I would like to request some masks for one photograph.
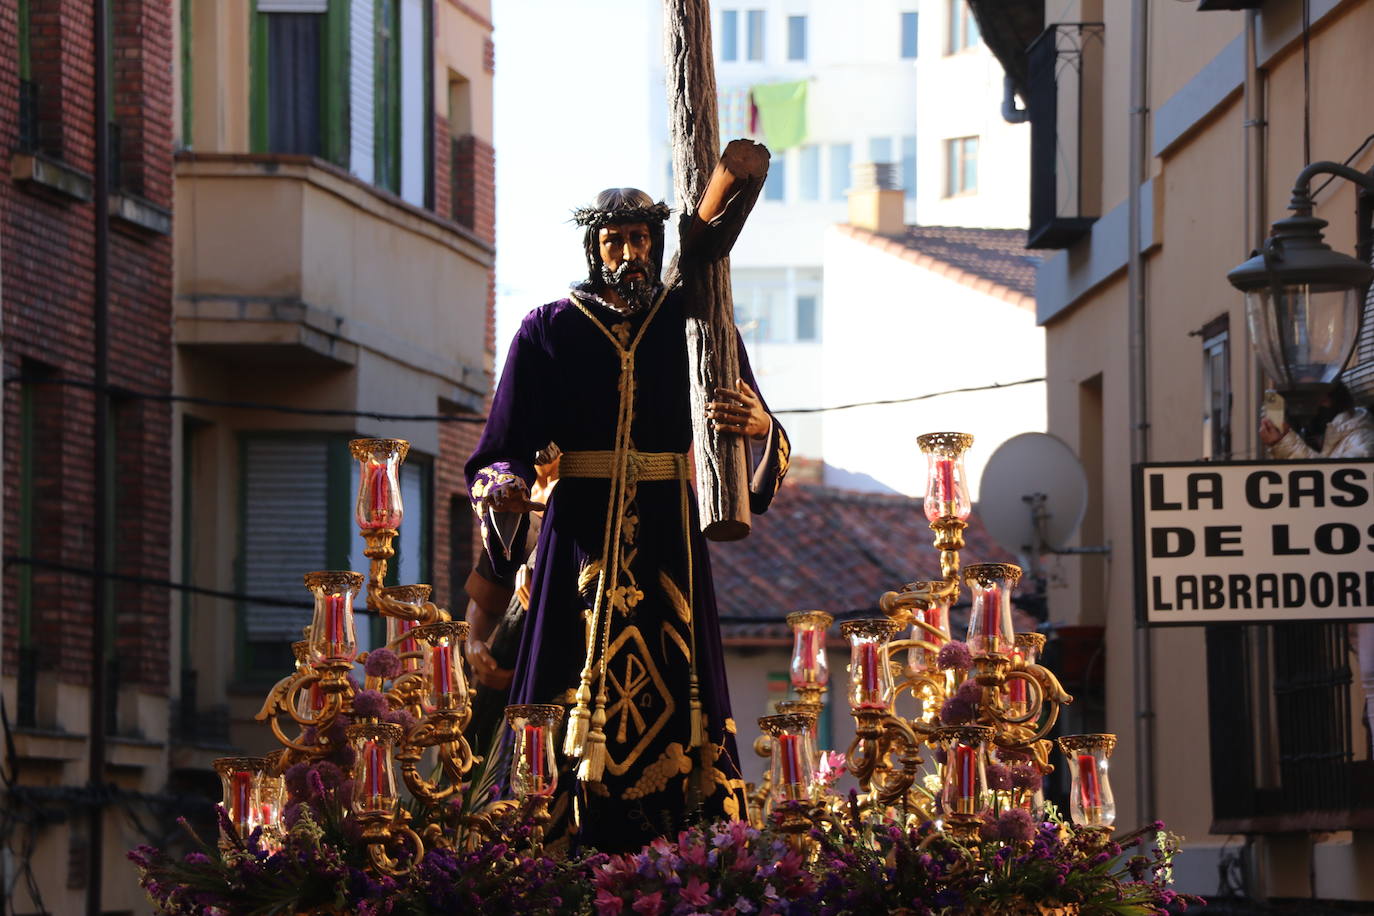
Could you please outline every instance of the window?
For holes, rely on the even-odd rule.
[[[1201,332],[1203,340],[1203,459],[1224,460],[1231,458],[1231,412],[1232,396],[1230,380],[1229,339],[1229,317],[1224,315],[1206,325]]]
[[[917,180],[916,163],[916,138],[912,136],[902,137],[901,176],[902,184],[906,199],[911,200],[916,199],[916,184]]]
[[[845,201],[851,182],[851,163],[852,153],[851,144],[831,144],[829,152],[829,163],[830,197],[831,201]]]
[[[375,184],[396,193],[400,192],[400,135],[401,131],[400,66],[400,17],[399,0],[377,0],[375,9],[374,70],[374,128]]]
[[[875,137],[869,139],[869,161],[875,163],[892,163],[892,143],[890,138],[882,137]]]
[[[813,295],[802,295],[797,297],[796,306],[796,340],[801,341],[816,341],[818,337],[817,318],[817,297]]]
[[[253,21],[251,80],[252,150],[317,155],[337,164],[348,164],[349,14],[347,4],[322,4],[258,0]],[[324,79],[324,73],[344,75],[344,79]]]
[[[918,55],[917,46],[918,30],[918,12],[902,12],[900,26],[900,50],[902,58],[914,60]]]
[[[786,153],[782,153],[771,160],[763,189],[763,196],[766,201],[783,201],[785,197],[786,171]]]
[[[764,61],[765,45],[765,10],[750,10],[747,14],[748,31],[747,42],[747,60],[752,61]]]
[[[800,199],[806,201],[816,201],[820,199],[820,149],[818,145],[811,144],[801,147],[799,154],[800,161],[799,192]]]
[[[980,35],[976,20],[966,0],[948,0],[947,8],[949,28],[947,53],[952,54],[973,47],[979,43]]]
[[[191,48],[193,36],[192,4],[190,0],[181,0],[180,7],[179,40],[178,56],[180,71],[179,89],[180,95],[180,110],[179,139],[181,147],[188,148],[192,147],[193,123],[193,106],[192,101],[194,85]]]
[[[805,61],[807,57],[807,16],[788,16],[788,61]]]
[[[966,137],[946,140],[946,177],[945,196],[949,197],[977,192],[977,171],[978,137]]]
[[[743,268],[732,271],[732,291],[735,308],[735,321],[742,339],[748,344],[774,343],[783,340],[792,303],[789,298],[787,273],[786,269]]]
[[[466,493],[460,493],[450,497],[449,514],[449,579],[450,585],[449,608],[466,607],[467,597],[464,586],[475,562],[473,547],[474,525],[474,513]]]
[[[738,12],[734,10],[723,10],[721,16],[720,60],[730,62],[738,60]]]

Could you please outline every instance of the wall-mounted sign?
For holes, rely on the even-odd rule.
[[[1228,622],[1278,622],[1298,620],[1374,619],[1374,460],[1146,463],[1133,467],[1135,562],[1138,613],[1151,625],[1185,625]]]

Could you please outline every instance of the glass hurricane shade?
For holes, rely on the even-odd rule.
[[[510,767],[510,782],[513,795],[522,799],[538,795],[547,796],[553,794],[557,780],[557,764],[554,740],[563,716],[563,709],[558,705],[530,704],[507,706],[505,712],[507,722],[513,734],[513,749]]]
[[[986,745],[992,735],[992,729],[978,726],[957,726],[939,729],[936,734],[945,751],[940,802],[944,815],[982,815],[990,809],[990,799],[987,790],[986,763]]]
[[[783,801],[804,801],[812,799],[817,788],[815,781],[816,755],[812,734],[816,719],[813,715],[804,713],[789,713],[759,718],[759,728],[768,735],[770,740],[770,765],[775,797]]]
[[[398,803],[391,748],[401,735],[400,725],[369,723],[349,726],[345,732],[355,754],[353,789],[351,808],[356,814],[393,814]]]
[[[359,464],[359,487],[355,509],[355,519],[362,530],[395,529],[399,527],[403,519],[403,510],[399,480],[399,468],[408,451],[408,442],[396,439],[360,439],[350,441],[351,452]]]
[[[309,659],[313,664],[325,661],[352,661],[356,655],[357,647],[353,602],[365,582],[361,574],[345,571],[321,571],[306,574],[304,578],[307,587],[314,597],[315,605],[309,638]]]
[[[1082,827],[1111,827],[1115,822],[1116,808],[1109,778],[1109,760],[1115,744],[1115,736],[1107,734],[1062,736],[1059,740],[1060,749],[1064,753],[1071,777],[1070,796],[1070,817],[1075,824]]]
[[[918,437],[918,444],[927,459],[927,483],[923,504],[925,516],[932,523],[943,517],[955,517],[965,521],[971,512],[972,505],[963,455],[972,442],[972,436],[960,433],[932,433]]]
[[[892,674],[888,662],[886,645],[898,625],[885,617],[875,619],[851,621],[842,625],[841,632],[850,641],[850,681],[849,700],[853,710],[887,710],[891,701],[893,686]]]
[[[966,641],[973,655],[1009,655],[1015,643],[1011,606],[1011,592],[1019,580],[1019,568],[1006,564],[978,564],[965,568],[965,581],[971,592],[971,607]]]
[[[214,761],[214,767],[221,779],[223,798],[222,805],[229,820],[241,838],[247,838],[252,831],[263,824],[260,796],[261,786],[267,764],[266,758],[244,757],[240,758],[219,758]]]
[[[825,687],[829,678],[826,648],[826,632],[833,620],[830,615],[820,611],[804,611],[787,615],[786,619],[794,634],[793,652],[790,667],[790,681],[793,687]]]

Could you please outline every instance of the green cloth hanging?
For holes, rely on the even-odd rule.
[[[758,112],[761,129],[768,147],[774,154],[801,145],[806,141],[806,116],[807,80],[754,86],[751,90],[753,100]]]

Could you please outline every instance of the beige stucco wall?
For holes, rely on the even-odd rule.
[[[473,0],[459,4],[443,0],[435,4],[434,37],[434,66],[435,110],[446,117],[452,117],[449,107],[448,84],[456,75],[470,82],[471,133],[489,143],[493,142],[493,108],[492,75],[485,68],[485,44],[490,35],[489,30],[477,17],[489,24],[491,20],[491,0]]]
[[[1240,297],[1225,280],[1225,272],[1245,258],[1254,241],[1247,232],[1243,95],[1238,81],[1162,155],[1146,157],[1146,174],[1154,177],[1155,236],[1161,243],[1145,254],[1149,461],[1196,460],[1202,456],[1202,366],[1200,340],[1190,334],[1220,315],[1230,316],[1235,457],[1249,458],[1258,396]],[[1121,825],[1136,824],[1143,816],[1136,791],[1137,717],[1134,653],[1134,586],[1131,569],[1129,307],[1124,259],[1118,271],[1045,323],[1049,430],[1081,452],[1092,447],[1082,433],[1093,428],[1081,386],[1101,374],[1103,498],[1092,508],[1113,548],[1112,557],[1062,560],[1069,588],[1052,596],[1052,618],[1058,622],[1107,624],[1107,729],[1121,735],[1112,770]],[[1153,632],[1153,697],[1156,719],[1153,761],[1158,815],[1190,839],[1180,872],[1197,892],[1215,890],[1215,853],[1229,838],[1208,834],[1212,820],[1205,656],[1202,629],[1179,628]],[[1319,6],[1311,40],[1311,158],[1344,160],[1369,133],[1366,90],[1374,70],[1367,48],[1374,35],[1374,4]],[[1302,165],[1303,79],[1296,4],[1266,4],[1260,29],[1261,63],[1266,67],[1268,167],[1263,181],[1265,223],[1284,215],[1293,179]],[[1205,94],[1197,75],[1244,32],[1244,13],[1198,13],[1194,4],[1151,1],[1149,104],[1152,113],[1190,93]],[[1357,866],[1369,840],[1356,832],[1313,844],[1308,836],[1260,842],[1257,864],[1262,874],[1255,891],[1280,896],[1373,897]],[[1130,3],[1103,3],[1107,32],[1103,137],[1103,197],[1107,210],[1127,200]],[[1353,249],[1352,190],[1340,181],[1321,194],[1317,214],[1332,221],[1327,240],[1342,251]],[[1055,257],[1086,264],[1093,245],[1120,245],[1125,239],[1097,236]],[[1353,165],[1368,169],[1374,158],[1368,150]],[[1361,729],[1355,728],[1357,757],[1363,756]],[[1288,47],[1273,53],[1283,35]]]

